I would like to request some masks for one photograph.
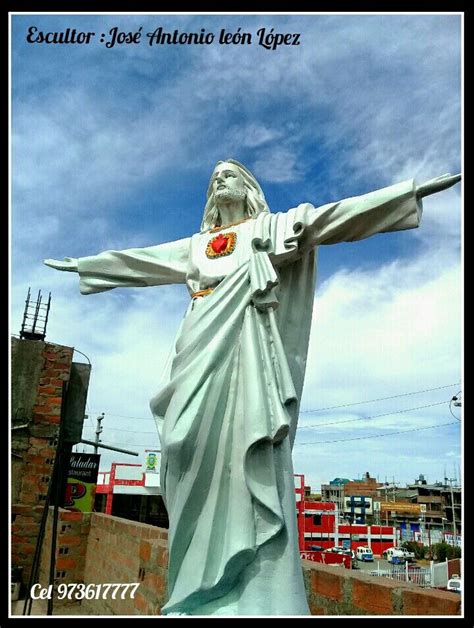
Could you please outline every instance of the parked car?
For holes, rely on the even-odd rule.
[[[324,551],[324,548],[322,546],[316,545],[311,545],[309,548],[310,551]]]
[[[415,554],[401,547],[391,547],[383,552],[383,557],[387,559],[391,563],[397,564],[408,561],[409,562],[415,560]]]
[[[447,590],[461,594],[462,588],[462,584],[460,576],[453,574],[453,575],[448,581],[447,586]]]
[[[357,560],[358,560],[366,562],[373,561],[374,559],[372,549],[366,546],[359,546],[356,550],[356,556]]]
[[[341,553],[343,554],[351,557],[351,559],[355,559],[356,557],[356,555],[354,551],[350,549],[346,548]]]
[[[345,552],[345,548],[341,546],[334,546],[332,547],[327,549],[324,551],[331,553],[335,553],[342,554]]]

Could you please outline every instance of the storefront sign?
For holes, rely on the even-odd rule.
[[[100,458],[100,454],[71,453],[70,457],[68,474],[64,504],[64,508],[84,512],[93,512]]]
[[[390,511],[398,513],[417,514],[421,512],[420,504],[416,504],[401,502],[380,502],[380,508],[381,512],[385,512]]]
[[[145,460],[145,473],[159,473],[158,462],[158,456],[156,451],[149,451],[145,450],[146,457]]]

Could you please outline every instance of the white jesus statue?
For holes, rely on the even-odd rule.
[[[169,379],[150,403],[161,441],[161,490],[169,514],[169,597],[161,612],[172,615],[309,615],[297,538],[292,452],[303,385],[313,305],[317,246],[357,240],[385,232],[419,227],[423,197],[452,186],[461,179],[460,175],[444,175],[417,187],[412,179],[363,195],[315,207],[307,202],[281,213],[270,213],[262,189],[252,174],[240,163],[231,159],[217,163],[210,181],[201,229],[191,237],[150,247],[106,252],[78,259],[44,260],[52,268],[79,273],[81,293],[90,294],[117,288],[185,283],[191,299],[176,339]]]

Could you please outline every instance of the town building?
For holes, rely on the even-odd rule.
[[[362,524],[374,522],[374,503],[378,495],[377,490],[381,486],[374,477],[371,477],[367,471],[362,479],[352,480],[345,478],[336,478],[328,484],[321,486],[322,501],[336,504],[340,519],[349,523],[358,523]]]
[[[415,503],[423,505],[422,506],[424,524],[433,530],[449,531],[456,535],[461,534],[462,509],[462,492],[460,487],[453,486],[447,483],[447,477],[444,483],[438,482],[429,485],[422,474],[418,479],[412,484],[408,485],[407,489],[413,491]]]
[[[324,508],[323,504],[334,504],[335,515],[339,526],[346,524],[363,524],[397,529],[397,542],[406,540],[417,541],[429,545],[443,541],[456,545],[461,544],[461,523],[462,517],[461,488],[443,483],[428,484],[423,475],[405,487],[400,487],[394,482],[379,483],[366,472],[361,480],[350,480],[346,478],[336,478],[329,483],[321,486],[322,502],[320,510]],[[331,532],[333,538],[335,533],[329,524]],[[327,534],[326,526],[322,535]],[[328,522],[323,515],[322,520]]]
[[[355,551],[359,546],[369,546],[375,555],[381,555],[384,550],[397,544],[399,538],[396,528],[392,526],[359,524],[355,522],[340,520],[338,503],[324,501],[318,502],[307,499],[302,488],[304,481],[304,476],[295,474],[295,489],[297,502],[298,524],[300,551],[310,551],[315,548],[329,549],[335,546],[341,546]],[[351,504],[347,507],[350,513],[354,503],[353,494],[346,498]],[[367,487],[363,486],[361,491],[367,491]]]
[[[344,511],[344,488],[345,484],[350,482],[349,478],[335,478],[327,484],[321,484],[321,502],[327,502],[336,504],[338,512],[341,513]]]
[[[11,342],[11,435],[11,515],[12,525],[11,554],[12,566],[22,568],[25,582],[29,578],[57,449],[57,440],[65,388],[63,384],[70,380],[73,367],[73,348],[38,339],[12,337]],[[74,402],[68,391],[68,396],[72,406]]]
[[[151,470],[144,464],[112,463],[110,471],[99,471],[96,490],[95,507],[95,512],[101,512],[131,520],[154,525],[167,529],[169,525],[168,516],[163,500],[160,487],[160,474],[155,470]]]

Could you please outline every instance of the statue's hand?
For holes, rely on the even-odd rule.
[[[416,194],[418,198],[422,198],[431,194],[433,194],[448,188],[452,186],[461,180],[461,174],[453,175],[448,173],[435,178],[430,180],[418,186],[417,185]]]
[[[64,271],[77,272],[78,270],[78,263],[76,258],[65,257],[62,261],[52,259],[48,259],[44,260],[44,264],[58,270]]]

